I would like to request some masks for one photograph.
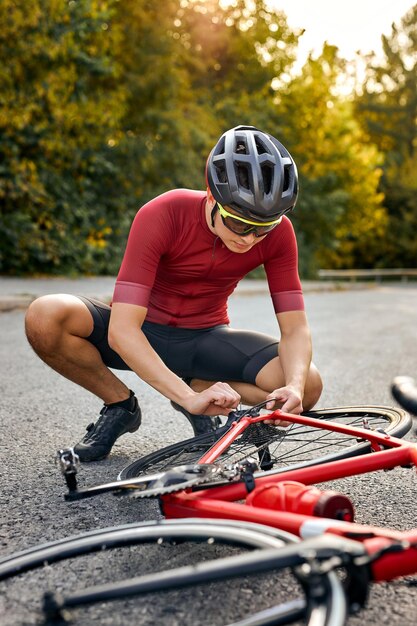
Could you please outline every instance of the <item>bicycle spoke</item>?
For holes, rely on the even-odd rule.
[[[323,428],[306,426],[301,424],[291,424],[285,428],[258,422],[249,426],[214,463],[219,464],[234,464],[253,456],[262,471],[266,471],[293,466],[305,466],[351,456],[355,454],[369,452],[370,445],[362,431],[357,437],[324,429],[325,423],[329,421],[352,427],[379,429],[398,437],[402,436],[411,428],[411,419],[401,410],[389,407],[344,407],[305,412],[306,417],[313,417],[323,422]],[[122,471],[120,478],[128,478],[151,471],[159,471],[181,464],[195,464],[212,447],[214,440],[210,437],[198,440],[192,439],[172,445],[136,461]]]

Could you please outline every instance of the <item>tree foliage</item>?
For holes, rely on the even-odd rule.
[[[391,267],[415,267],[417,255],[417,246],[415,234],[417,230],[417,42],[417,3],[403,18],[398,25],[393,24],[391,36],[383,36],[383,60],[378,59],[374,54],[368,61],[367,70],[362,93],[357,99],[357,116],[367,134],[368,143],[376,146],[384,156],[383,167],[383,175],[380,188],[385,197],[385,203],[388,213],[388,226],[384,247],[375,255],[374,262]]]
[[[300,171],[301,190],[299,202],[292,216],[298,233],[302,274],[311,277],[319,266],[343,267],[414,263],[416,249],[408,231],[417,222],[416,187],[416,100],[417,4],[384,41],[385,60],[369,59],[362,94],[353,102],[338,90],[347,70],[335,47],[325,45],[319,58],[309,58],[299,75],[292,74],[301,30],[289,28],[284,12],[273,10],[267,0],[236,0],[224,3],[213,0],[166,0],[162,5],[148,0],[4,0],[0,5],[0,200],[1,272],[6,273],[113,273],[118,269],[129,225],[136,210],[150,198],[172,187],[203,188],[206,156],[222,131],[239,124],[252,124],[277,136],[293,153]]]
[[[113,159],[111,139],[124,112],[124,95],[117,82],[119,70],[113,56],[120,34],[109,26],[114,3],[91,0],[83,2],[56,0],[48,2],[41,0],[4,0],[0,5],[0,56],[5,61],[0,64],[0,99],[1,105],[0,128],[0,198],[2,210],[1,228],[2,250],[1,266],[3,271],[57,272],[80,271],[101,271],[114,266],[107,240],[121,235],[123,219],[123,178]]]
[[[277,97],[277,109],[285,123],[281,134],[293,153],[300,172],[300,198],[293,217],[299,237],[303,275],[313,275],[319,267],[363,266],[372,263],[372,252],[383,235],[386,222],[385,211],[381,205],[382,197],[377,191],[380,174],[377,150],[363,143],[363,134],[353,116],[351,103],[337,96],[337,81],[344,68],[344,62],[339,58],[336,47],[325,45],[321,55],[316,59],[308,58],[300,76],[291,81],[285,90],[281,89]]]

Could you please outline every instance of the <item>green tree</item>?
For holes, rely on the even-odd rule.
[[[300,172],[300,196],[298,205],[291,218],[296,225],[300,247],[300,263],[303,275],[312,277],[319,267],[359,267],[372,265],[374,252],[385,231],[386,217],[381,205],[382,197],[377,188],[380,175],[378,154],[375,148],[364,143],[363,133],[355,121],[351,104],[338,90],[338,83],[344,74],[345,64],[338,56],[337,48],[325,44],[322,54],[316,59],[309,57],[300,75],[293,79],[286,88],[282,87],[277,97],[277,109],[283,121],[282,135],[297,162]]]
[[[213,120],[212,140],[228,128],[244,123],[255,125],[273,132],[276,122],[272,83],[275,79],[288,72],[296,58],[297,43],[301,32],[291,30],[287,23],[285,15],[280,11],[272,10],[264,0],[241,0],[222,6],[217,3],[207,3],[197,0],[182,3],[178,21],[178,35],[189,51],[185,60],[194,96],[201,106],[211,109]]]
[[[362,94],[358,95],[356,102],[357,116],[366,132],[369,142],[377,146],[384,156],[383,175],[380,188],[385,197],[385,205],[388,211],[389,223],[386,242],[377,259],[378,264],[390,267],[416,266],[417,246],[415,234],[417,227],[417,68],[417,4],[408,11],[398,25],[393,24],[390,36],[382,36],[384,57],[381,61],[373,54],[368,60]]]
[[[1,270],[5,272],[99,272],[114,268],[109,241],[116,242],[123,230],[123,183],[114,153],[113,134],[124,111],[124,94],[118,83],[118,68],[113,59],[113,48],[118,45],[120,33],[110,27],[114,0],[4,0],[0,5],[0,57],[3,61],[0,65],[0,199],[1,212],[0,233],[2,241]]]
[[[180,1],[168,0],[162,5],[146,0],[127,0],[119,3],[115,19],[118,27],[123,33],[123,38],[117,52],[116,60],[121,70],[120,80],[126,87],[127,96],[125,113],[120,124],[118,140],[120,149],[126,156],[125,176],[129,186],[129,195],[137,210],[147,200],[173,187],[200,187],[203,182],[204,161],[213,120],[210,110],[206,103],[201,104],[193,91],[185,59],[191,52],[187,46],[187,38],[178,32]]]

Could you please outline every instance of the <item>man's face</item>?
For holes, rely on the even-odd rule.
[[[242,229],[242,221],[238,220],[235,222],[230,216],[237,215],[235,216],[240,217],[235,210],[229,207],[221,207],[217,204],[209,189],[208,191],[207,205],[208,211],[207,218],[210,227],[221,240],[227,248],[233,252],[240,253],[244,253],[248,251],[258,243],[261,242],[268,233],[262,236],[256,236],[256,233],[252,231],[247,234],[240,234],[233,231]],[[216,208],[214,215],[214,226],[212,226],[211,219],[211,215],[214,208]],[[221,210],[226,215],[226,219],[222,218]],[[250,224],[245,227],[250,229]]]
[[[228,249],[237,253],[244,253],[248,251],[263,240],[266,235],[262,237],[256,237],[254,232],[244,235],[238,235],[227,228],[224,224],[218,210],[214,217],[214,228],[216,233]],[[227,206],[227,211],[233,214],[237,213]]]

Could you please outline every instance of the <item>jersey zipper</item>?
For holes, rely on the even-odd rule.
[[[212,249],[211,258],[206,275],[208,277],[212,271],[214,267],[216,260],[216,250],[217,240],[218,242],[219,238],[217,235],[214,241]]]

